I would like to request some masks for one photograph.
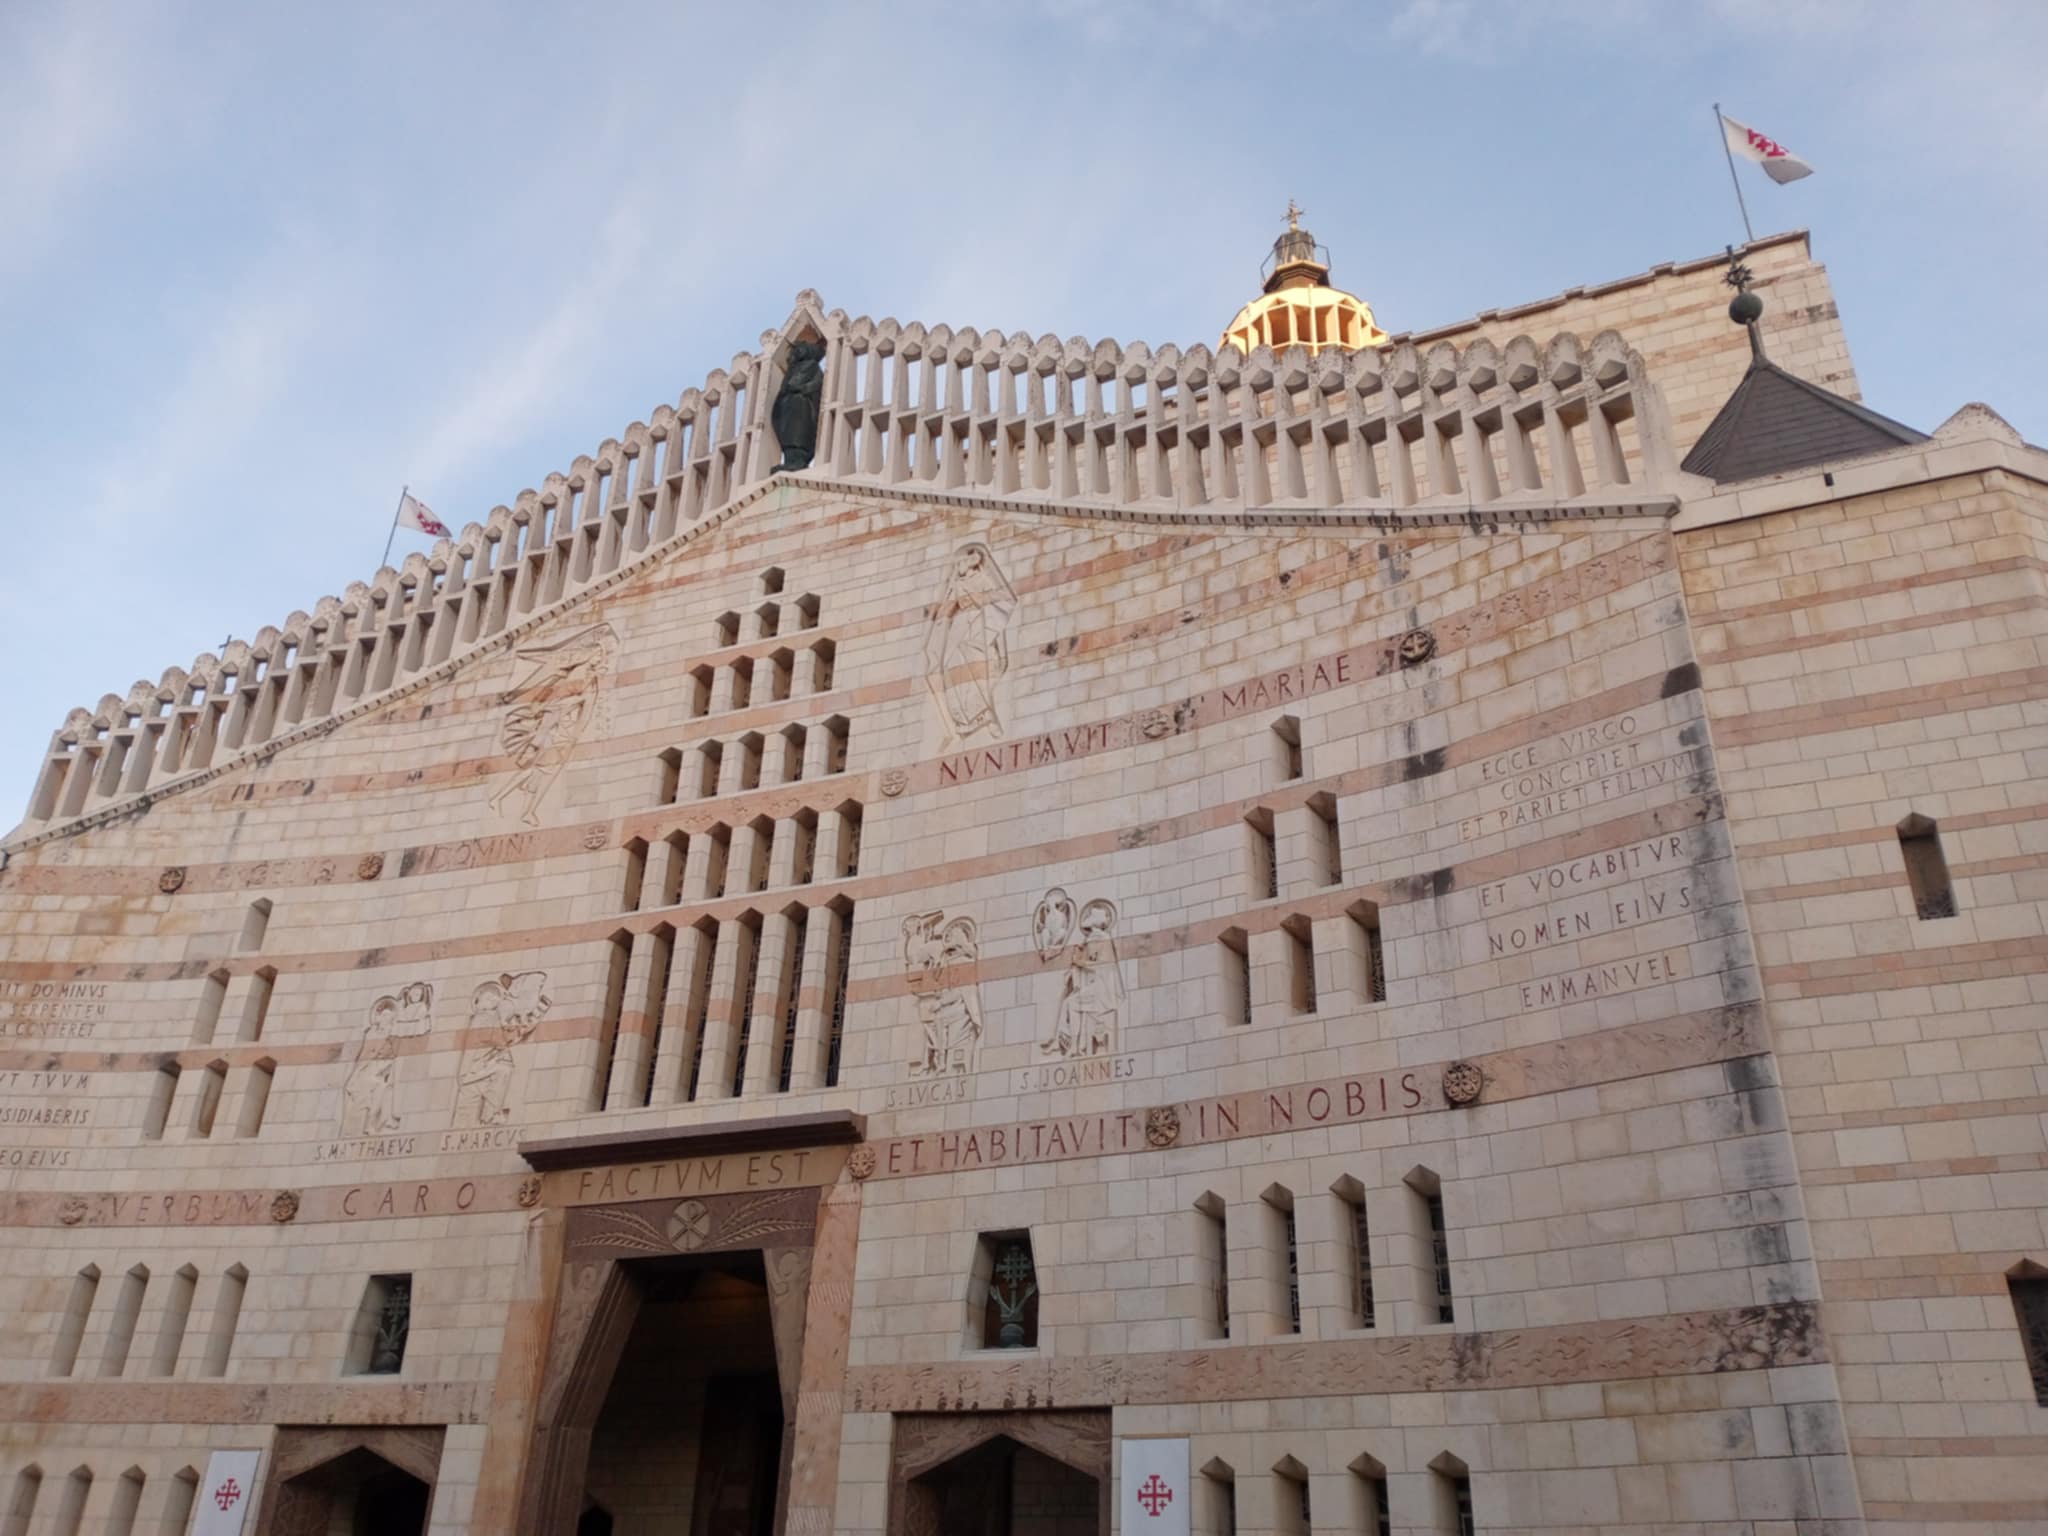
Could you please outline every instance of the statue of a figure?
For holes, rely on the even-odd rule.
[[[771,411],[771,422],[784,454],[777,470],[794,471],[808,469],[815,455],[823,384],[822,361],[826,351],[823,343],[801,340],[791,343],[786,372]]]

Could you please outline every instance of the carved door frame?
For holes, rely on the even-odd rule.
[[[758,1249],[762,1254],[784,1422],[775,1517],[775,1530],[784,1528],[789,1497],[807,1303],[822,1190],[811,1187],[752,1194],[715,1195],[573,1207],[566,1212],[565,1239],[517,1522],[521,1536],[548,1536],[574,1528],[586,1483],[592,1435],[640,1309],[641,1291],[630,1269],[635,1260]]]
[[[991,1440],[1004,1437],[1095,1479],[1097,1486],[1097,1529],[1100,1536],[1110,1536],[1112,1410],[1102,1407],[1017,1411],[895,1414],[892,1421],[887,1536],[937,1536],[937,1499],[935,1490],[922,1486],[918,1480]]]
[[[255,1536],[296,1536],[308,1527],[303,1517],[317,1510],[323,1517],[311,1529],[323,1534],[327,1528],[323,1499],[309,1491],[297,1494],[288,1486],[301,1477],[355,1451],[364,1450],[426,1485],[429,1491],[427,1528],[431,1528],[445,1437],[444,1426],[327,1426],[286,1425],[278,1427],[270,1452],[260,1513],[255,1525]]]

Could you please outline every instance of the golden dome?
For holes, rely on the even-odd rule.
[[[1329,287],[1327,254],[1299,224],[1300,209],[1289,201],[1289,229],[1277,239],[1263,271],[1263,295],[1242,308],[1223,333],[1222,342],[1247,354],[1261,345],[1277,351],[1291,345],[1302,345],[1312,354],[1328,346],[1354,350],[1386,344],[1390,336],[1375,323],[1370,307],[1352,294]]]

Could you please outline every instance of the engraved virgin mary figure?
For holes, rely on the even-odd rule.
[[[508,697],[512,703],[502,726],[502,741],[516,771],[488,802],[495,812],[516,800],[518,817],[529,826],[539,826],[538,805],[561,772],[577,744],[604,708],[604,683],[617,652],[617,636],[608,624],[598,624],[551,644],[520,650],[519,659],[535,666]]]
[[[996,690],[1009,665],[1006,631],[1018,598],[984,542],[965,544],[954,553],[945,586],[928,620],[923,647],[927,686],[939,708],[949,747],[983,734],[999,735],[1003,729]]]
[[[1074,1060],[1113,1052],[1125,994],[1115,936],[1117,912],[1107,899],[1088,900],[1079,913],[1079,939],[1073,946],[1057,1009],[1054,1036],[1039,1046],[1042,1053]]]

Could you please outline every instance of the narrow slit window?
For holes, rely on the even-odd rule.
[[[1353,1325],[1362,1328],[1375,1328],[1376,1317],[1369,1222],[1365,1192],[1358,1180],[1347,1175],[1333,1186],[1349,1252]]]
[[[145,1139],[161,1139],[166,1127],[181,1073],[180,1065],[174,1061],[163,1065],[153,1074],[150,1097],[145,1109],[142,1133]]]
[[[104,1529],[107,1536],[133,1536],[146,1481],[146,1475],[138,1466],[130,1466],[118,1480],[110,1500]]]
[[[2024,1356],[2038,1406],[2048,1407],[2048,1269],[2027,1260],[2008,1276],[2008,1286]]]
[[[1249,1025],[1253,1019],[1251,972],[1247,936],[1242,929],[1230,929],[1219,938],[1218,951],[1222,990],[1220,1011],[1227,1023],[1240,1026]]]
[[[201,1375],[217,1378],[225,1375],[230,1358],[245,1297],[248,1276],[246,1268],[239,1264],[230,1266],[222,1275],[201,1368]]]
[[[1925,921],[1957,916],[1956,901],[1937,822],[1915,813],[1905,818],[1898,826],[1898,835],[1917,918]]]
[[[79,1536],[87,1503],[90,1498],[94,1478],[90,1469],[82,1465],[73,1470],[66,1480],[63,1496],[52,1524],[49,1528],[50,1536]]]
[[[180,1469],[172,1478],[171,1486],[165,1502],[160,1530],[167,1536],[184,1536],[190,1523],[200,1478],[196,1469],[188,1466]]]
[[[838,911],[834,929],[833,964],[831,970],[831,994],[828,1006],[829,1017],[827,1059],[825,1083],[827,1087],[837,1087],[839,1080],[843,1051],[850,964],[853,911],[850,905]]]
[[[1304,771],[1299,718],[1292,716],[1281,716],[1273,722],[1274,765],[1281,780],[1293,780],[1302,778]]]
[[[195,1017],[192,1044],[200,1046],[211,1044],[215,1036],[229,983],[229,973],[224,970],[215,970],[204,979]]]
[[[648,845],[644,839],[635,838],[628,841],[624,848],[626,861],[622,884],[621,910],[630,913],[640,909],[647,861]]]
[[[1328,886],[1342,885],[1344,877],[1340,830],[1336,802],[1332,795],[1319,795],[1310,801],[1315,836],[1322,859],[1323,883]]]
[[[863,824],[861,807],[849,804],[841,807],[841,877],[850,878],[858,874],[859,867]]]
[[[1361,901],[1349,907],[1351,960],[1354,972],[1353,984],[1364,999],[1371,1002],[1384,1002],[1387,996],[1387,979],[1378,908],[1374,903]]]
[[[120,1377],[125,1370],[149,1280],[149,1269],[138,1263],[123,1276],[101,1358],[99,1375],[103,1377]]]
[[[1199,1223],[1198,1258],[1206,1274],[1211,1305],[1209,1320],[1212,1337],[1227,1340],[1231,1335],[1227,1209],[1221,1197],[1208,1191],[1195,1202]]]
[[[191,1129],[194,1138],[210,1138],[224,1092],[227,1069],[225,1060],[217,1060],[206,1067],[200,1075],[198,1096],[195,1102]]]
[[[1287,947],[1290,1005],[1294,1013],[1303,1015],[1316,1013],[1317,996],[1312,925],[1305,917],[1296,914],[1281,924]]]
[[[1358,1512],[1357,1529],[1366,1536],[1392,1536],[1391,1510],[1385,1468],[1374,1457],[1362,1456],[1351,1463]]]
[[[738,1098],[742,1092],[757,985],[761,940],[758,914],[746,914],[740,920],[737,968],[742,984],[735,1028],[736,1043],[733,1055],[732,1097]]]
[[[245,999],[237,1037],[241,1043],[252,1043],[261,1040],[272,1001],[277,973],[274,967],[265,966],[252,973],[247,995]]]
[[[0,1536],[27,1536],[33,1519],[41,1488],[42,1474],[40,1467],[32,1465],[17,1471],[14,1479],[4,1520],[0,1522]]]
[[[793,1083],[794,1056],[807,931],[807,913],[801,909],[794,909],[788,914],[793,930],[787,949],[781,984],[781,1033],[777,1080],[777,1091],[788,1092]]]
[[[254,1137],[260,1133],[274,1081],[276,1062],[266,1058],[253,1065],[245,1081],[236,1134],[243,1138]]]
[[[254,901],[247,910],[237,947],[240,952],[251,952],[260,950],[265,940],[273,909],[273,902],[267,898]]]
[[[50,1376],[69,1377],[75,1369],[80,1347],[100,1281],[100,1272],[95,1265],[87,1264],[74,1278],[66,1304],[50,1364]]]
[[[981,1234],[975,1273],[981,1307],[980,1347],[988,1349],[1022,1349],[1035,1347],[1038,1341],[1039,1291],[1030,1235],[1024,1231]]]
[[[1275,820],[1270,810],[1261,808],[1250,813],[1247,818],[1251,889],[1253,900],[1275,900],[1279,893],[1279,861]]]
[[[188,1325],[198,1277],[196,1268],[188,1264],[179,1268],[170,1278],[166,1300],[159,1327],[151,1373],[161,1378],[175,1375]]]
[[[611,1066],[622,1016],[627,978],[631,955],[632,935],[623,931],[614,935],[608,943],[605,987],[592,1083],[588,1102],[591,1109],[604,1109],[607,1104]]]

